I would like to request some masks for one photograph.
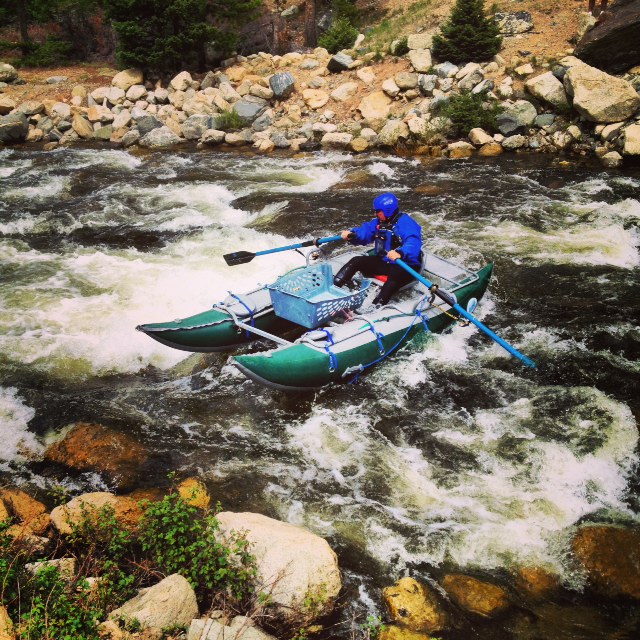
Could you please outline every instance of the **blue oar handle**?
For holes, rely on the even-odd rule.
[[[536,368],[536,364],[529,358],[520,352],[492,331],[457,303],[451,295],[444,291],[439,290],[439,288],[417,272],[402,260],[398,259],[394,261],[406,271],[423,284],[436,295],[442,299],[454,309],[463,317],[467,319],[511,354],[521,360],[527,367]]]
[[[342,236],[334,236],[332,237],[320,238],[286,246],[256,252],[254,255],[257,256],[300,248],[314,246],[318,246],[325,243],[341,240]]]

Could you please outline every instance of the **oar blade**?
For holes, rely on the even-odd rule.
[[[244,251],[235,252],[223,255],[225,262],[230,266],[234,266],[247,263],[251,261],[256,255],[255,253]]]

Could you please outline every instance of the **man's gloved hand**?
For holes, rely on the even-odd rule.
[[[386,257],[392,261],[394,261],[398,259],[402,259],[402,254],[395,250],[392,250],[388,252]]]

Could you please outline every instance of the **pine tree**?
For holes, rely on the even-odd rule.
[[[117,62],[122,67],[134,66],[166,74],[183,69],[203,67],[205,45],[212,45],[223,53],[228,53],[235,47],[237,40],[237,27],[253,17],[256,9],[261,5],[261,0],[102,0],[107,16],[111,19],[117,38]],[[210,20],[215,20],[216,25],[211,24]]]
[[[441,29],[441,34],[433,37],[433,53],[436,58],[454,63],[473,61],[481,61],[489,59],[497,53],[500,49],[502,39],[499,35],[499,28],[495,21],[485,15],[484,10],[484,0],[457,0],[448,21]]]

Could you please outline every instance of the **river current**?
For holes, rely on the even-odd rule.
[[[169,471],[200,476],[225,509],[255,511],[306,527],[327,538],[338,554],[347,585],[342,616],[381,612],[380,589],[406,573],[427,581],[448,568],[505,576],[516,565],[541,565],[560,573],[565,585],[580,593],[585,579],[567,558],[571,529],[581,522],[639,522],[638,423],[640,412],[640,336],[639,169],[614,171],[542,157],[512,156],[481,162],[331,154],[259,157],[246,153],[199,152],[134,154],[116,150],[60,149],[50,152],[15,148],[0,150],[0,479],[43,493],[61,483],[74,493],[111,489],[97,474],[68,475],[37,461],[47,443],[73,421],[97,422],[130,433],[155,454],[158,461],[145,483],[161,485]],[[232,268],[221,257],[233,250],[258,251],[314,237],[330,236],[369,217],[371,199],[389,190],[422,225],[431,250],[475,268],[493,260],[495,275],[476,315],[539,365],[530,371],[472,327],[418,338],[355,385],[335,386],[313,394],[291,395],[255,385],[227,363],[228,354],[192,355],[165,347],[134,330],[138,324],[189,316],[234,293],[274,280],[279,273],[303,261],[294,251],[265,256]],[[589,632],[568,631],[557,638],[605,638],[595,624]],[[606,602],[594,602],[594,610],[607,619]]]

